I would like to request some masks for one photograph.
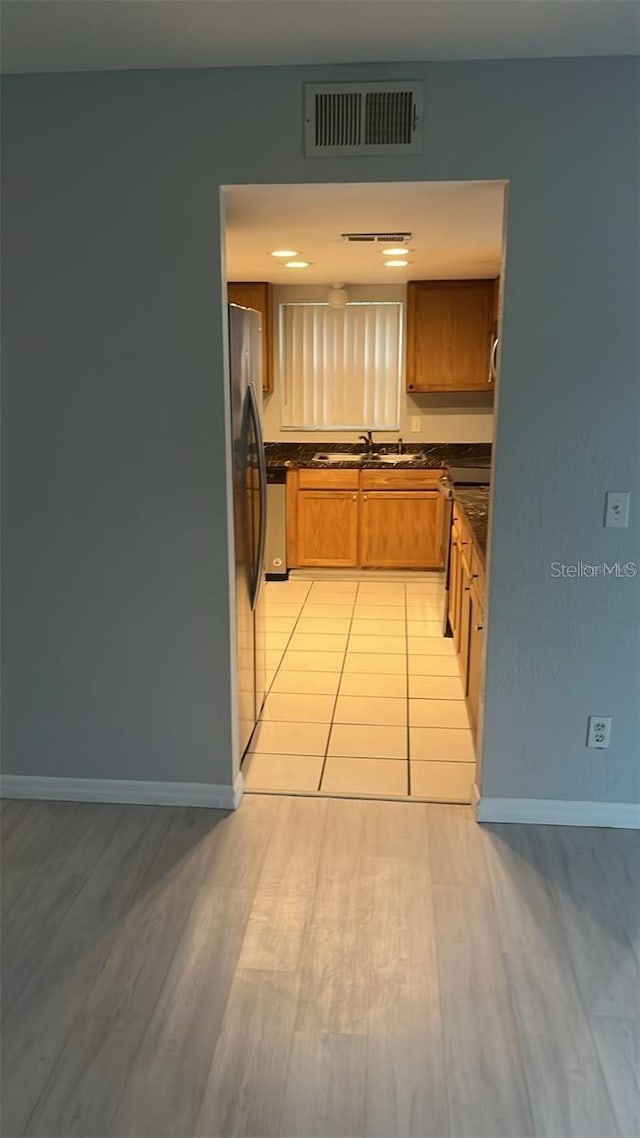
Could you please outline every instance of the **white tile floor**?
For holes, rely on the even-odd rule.
[[[243,767],[247,791],[469,802],[474,777],[474,749],[453,642],[442,637],[443,586],[441,574],[326,574],[313,577],[292,576],[289,581],[266,585],[268,694]]]

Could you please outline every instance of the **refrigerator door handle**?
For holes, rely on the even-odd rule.
[[[258,541],[257,562],[254,567],[253,582],[251,601],[252,609],[256,610],[262,582],[265,551],[266,530],[267,494],[267,481],[266,460],[257,398],[253,384],[249,382],[248,389],[249,412],[253,420],[254,434],[256,440],[259,480],[260,510],[260,520]]]

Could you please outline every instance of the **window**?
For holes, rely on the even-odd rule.
[[[403,305],[399,302],[355,302],[337,310],[325,303],[284,303],[279,306],[279,342],[280,376],[283,395],[282,422],[283,428],[312,429],[354,429],[397,430],[399,426],[399,404],[402,361],[402,327]]]

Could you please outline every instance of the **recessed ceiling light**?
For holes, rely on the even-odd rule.
[[[291,269],[304,269],[308,267],[310,263],[305,261],[287,261],[284,266]]]
[[[405,247],[399,248],[389,248],[382,251],[383,256],[404,257],[409,250]]]
[[[409,261],[405,259],[400,259],[396,260],[388,260],[384,262],[385,267],[389,267],[398,268],[407,266],[409,263]]]
[[[290,258],[298,256],[298,251],[285,249],[272,251],[271,255],[278,258]]]

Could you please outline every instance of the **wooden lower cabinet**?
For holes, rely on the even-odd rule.
[[[360,508],[360,562],[363,567],[392,569],[399,568],[421,569],[436,568],[441,564],[440,548],[442,524],[442,497],[438,491],[397,491],[384,490],[362,492]]]
[[[469,636],[471,624],[471,572],[469,563],[463,550],[460,559],[460,602],[458,658],[465,697],[467,693],[469,646]]]
[[[475,735],[478,729],[484,646],[484,565],[465,518],[454,505],[451,533],[449,572],[449,621],[454,638],[458,663],[472,731]]]
[[[468,614],[463,611],[463,604],[469,589],[471,577],[470,558],[471,558],[470,541],[467,527],[460,518],[454,525],[452,533],[452,556],[451,579],[449,602],[450,617],[456,650],[459,655],[462,651],[463,640],[468,631]]]
[[[467,706],[472,730],[476,734],[478,726],[484,631],[484,611],[482,601],[472,585],[470,592],[470,618],[467,681]]]
[[[442,566],[441,546],[443,500],[436,486],[441,470],[395,471],[303,469],[289,471],[287,477],[287,563],[289,568],[304,567],[430,569]]]
[[[454,520],[451,532],[451,540],[449,572],[448,613],[449,621],[454,640],[456,651],[459,651],[460,596],[460,536],[459,527]]]
[[[298,490],[296,507],[297,553],[297,565],[301,567],[340,567],[349,568],[358,566],[358,494],[347,490]]]

